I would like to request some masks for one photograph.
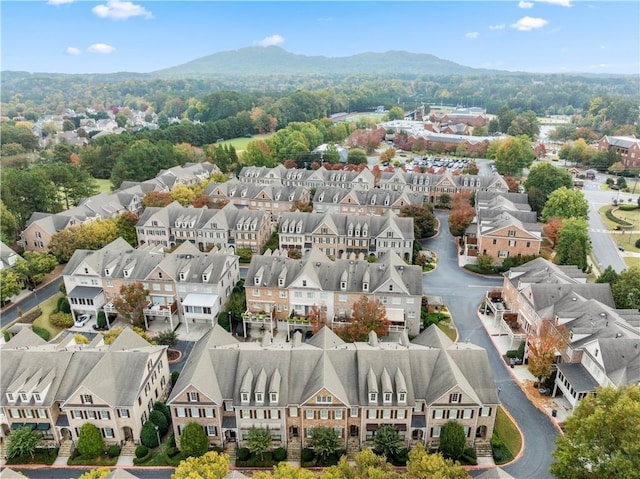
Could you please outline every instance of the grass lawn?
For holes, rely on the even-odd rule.
[[[522,438],[517,428],[506,413],[502,407],[499,407],[497,413],[495,425],[495,432],[515,458],[522,448]]]
[[[263,140],[269,137],[269,134],[264,134],[260,135],[255,135],[249,138],[247,137],[242,137],[225,140],[215,144],[222,145],[233,146],[236,150],[239,153],[245,150],[249,142],[259,140]]]
[[[640,240],[640,234],[631,234],[627,232],[611,234],[612,239],[617,246],[623,247],[625,251],[640,253],[640,249],[635,246],[636,241]],[[637,231],[640,230],[640,209],[630,211],[616,210],[614,216],[633,224],[633,230]],[[598,210],[602,220],[609,230],[615,231],[617,224],[613,222],[606,217],[605,212],[612,206],[603,206]],[[640,266],[640,258],[627,256],[623,255],[623,259],[628,266]]]
[[[57,303],[59,297],[63,297],[61,293],[58,293],[40,304],[40,307],[42,311],[42,315],[34,320],[33,325],[43,328],[49,331],[51,340],[57,335],[65,328],[59,328],[50,324],[49,321],[49,317],[52,312],[56,307]]]
[[[81,456],[74,458],[69,458],[66,465],[79,465],[100,467],[105,466],[116,466],[119,457],[111,457],[106,454],[103,454],[95,458],[88,459]]]
[[[454,326],[450,318],[448,319],[443,319],[437,323],[437,327],[441,329],[451,340],[455,342],[458,336],[457,331]]]
[[[98,190],[99,193],[111,193],[112,191],[112,186],[113,186],[110,180],[108,179],[95,179],[99,189]]]

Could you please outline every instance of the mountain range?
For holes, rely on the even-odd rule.
[[[345,57],[310,56],[294,54],[276,46],[267,47],[247,47],[236,50],[220,52],[205,56],[177,66],[153,72],[150,75],[165,77],[175,77],[247,75],[271,75],[286,74],[299,75],[314,74],[337,75],[360,74],[428,74],[438,75],[499,73],[494,70],[475,69],[442,59],[430,54],[420,54],[403,51],[390,51],[382,53],[369,52]]]

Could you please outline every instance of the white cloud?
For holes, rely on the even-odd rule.
[[[115,47],[112,46],[107,44],[101,43],[97,43],[89,46],[87,50],[88,51],[92,53],[103,54],[109,54],[115,51]]]
[[[542,18],[537,18],[533,17],[525,16],[510,26],[515,29],[521,31],[530,31],[536,29],[542,28],[547,25],[548,21]]]
[[[66,4],[73,3],[74,0],[48,0],[47,4],[56,6]]]
[[[81,50],[75,47],[71,47],[71,46],[66,48],[66,53],[69,55],[73,56],[77,56],[81,54]]]
[[[264,38],[261,40],[257,42],[257,45],[264,47],[278,45],[284,42],[284,38],[280,35],[276,34]]]
[[[524,0],[520,0],[518,4],[518,7],[522,9],[529,9],[533,7],[535,5],[531,2],[529,2]]]
[[[477,32],[467,32],[465,35],[466,38],[472,39],[476,39],[479,37],[479,33]]]
[[[502,30],[507,27],[506,26],[505,24],[499,24],[495,25],[490,25],[489,28],[491,30]]]
[[[99,17],[103,18],[107,18],[115,20],[125,20],[131,17],[141,16],[145,18],[153,18],[152,13],[141,6],[128,1],[112,0],[108,0],[106,5],[98,5],[92,8],[92,12]]]
[[[572,7],[571,0],[535,0],[541,3],[545,3],[557,5],[568,8]]]

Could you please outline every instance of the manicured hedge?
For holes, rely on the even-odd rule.
[[[32,326],[32,329],[34,333],[35,333],[43,339],[48,342],[50,338],[50,334],[49,331],[43,328],[36,326]]]

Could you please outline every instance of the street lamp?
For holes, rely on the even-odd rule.
[[[159,427],[159,426],[154,424],[154,427],[157,435],[158,445],[159,447],[161,442],[160,440]]]

